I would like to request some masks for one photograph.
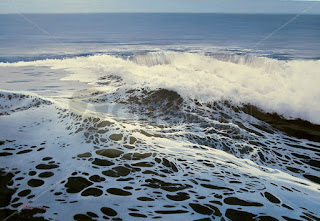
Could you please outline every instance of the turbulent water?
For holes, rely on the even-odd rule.
[[[22,57],[13,50],[1,56],[4,62],[0,63],[0,143],[1,175],[0,218],[7,220],[139,220],[143,219],[181,220],[320,220],[320,193],[320,61],[309,50],[299,53],[300,48],[295,48],[297,57],[309,55],[308,59],[298,59],[269,56],[261,52],[238,49],[234,51],[218,49],[212,50],[198,46],[170,46],[134,45],[128,44],[108,53],[97,53],[82,55],[41,55]]]

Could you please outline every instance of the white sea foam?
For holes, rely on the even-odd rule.
[[[101,55],[60,60],[49,60],[30,62],[21,62],[10,64],[0,63],[0,66],[49,66],[53,69],[63,69],[72,73],[62,80],[77,80],[94,84],[99,77],[107,75],[118,75],[131,87],[148,87],[152,89],[163,88],[176,91],[185,98],[195,98],[204,102],[209,102],[224,99],[232,100],[235,104],[250,103],[259,107],[268,112],[276,112],[287,118],[300,118],[320,125],[320,86],[320,61],[309,60],[280,61],[268,58],[247,56],[206,56],[201,54],[170,52],[158,52],[139,55],[128,58],[123,58],[107,55]]]

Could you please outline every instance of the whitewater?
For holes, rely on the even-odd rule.
[[[170,52],[154,52],[125,58],[107,55],[100,55],[59,60],[53,59],[31,62],[19,62],[11,64],[1,63],[0,67],[47,66],[54,70],[62,69],[71,73],[61,80],[72,80],[95,84],[99,78],[108,75],[114,75],[122,78],[127,87],[136,88],[147,87],[151,90],[162,88],[175,91],[186,99],[196,99],[203,102],[211,102],[223,100],[229,100],[236,105],[247,104],[252,104],[269,113],[275,112],[288,119],[295,119],[299,118],[316,124],[320,123],[320,90],[318,86],[319,78],[320,60],[306,61],[307,60],[282,61],[263,57],[230,55],[206,56],[202,54]]]

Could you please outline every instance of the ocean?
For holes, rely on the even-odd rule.
[[[184,220],[320,220],[320,186],[320,15],[240,14],[180,14],[117,13],[111,14],[14,14],[0,15],[0,200],[0,220],[100,220],[104,219],[121,220]]]

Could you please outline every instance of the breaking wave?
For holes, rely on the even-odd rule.
[[[126,83],[126,87],[137,88],[147,88],[154,90],[161,88],[178,92],[185,99],[196,99],[202,102],[210,102],[228,100],[235,105],[251,104],[258,107],[268,113],[276,113],[288,119],[295,119],[299,118],[320,125],[320,89],[318,85],[320,78],[319,72],[320,60],[303,60],[281,61],[269,58],[252,56],[219,54],[207,55],[198,53],[174,52],[167,51],[165,52],[152,52],[144,54],[128,56],[94,55],[94,56],[71,58],[61,60],[53,59],[32,62],[0,63],[0,66],[49,66],[53,69],[63,69],[71,73],[62,80],[76,80],[96,84],[102,76],[118,76]]]

